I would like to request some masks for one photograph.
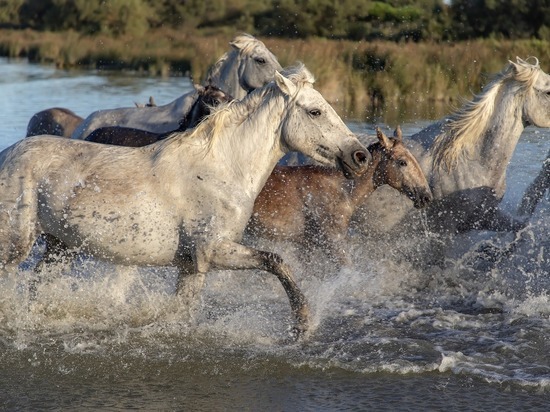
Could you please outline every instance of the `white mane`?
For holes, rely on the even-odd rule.
[[[465,102],[463,106],[451,116],[451,121],[443,126],[443,131],[436,139],[433,146],[433,156],[434,166],[444,166],[448,169],[457,162],[461,156],[470,156],[474,151],[481,140],[480,138],[488,129],[495,110],[495,102],[499,93],[507,82],[515,82],[519,88],[521,95],[533,85],[541,71],[538,60],[534,58],[534,65],[517,57],[517,63],[510,62],[500,73],[495,75],[493,79],[480,94],[476,95],[473,100]]]
[[[273,81],[265,86],[250,93],[241,100],[233,100],[214,107],[209,115],[204,118],[195,128],[180,132],[175,132],[160,143],[164,145],[179,145],[172,149],[164,150],[164,153],[177,152],[177,147],[186,144],[191,141],[201,147],[202,153],[205,155],[216,147],[223,151],[223,146],[227,144],[233,144],[235,139],[239,140],[238,144],[243,147],[254,140],[241,136],[233,136],[236,134],[228,131],[241,124],[250,120],[252,114],[264,105],[273,106],[278,99],[276,97],[283,94]],[[298,89],[312,86],[314,79],[313,75],[302,63],[283,70],[281,74],[296,84]],[[253,124],[253,133],[261,134],[265,132],[266,124]]]

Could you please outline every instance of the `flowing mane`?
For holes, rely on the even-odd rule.
[[[465,102],[463,106],[452,115],[449,122],[443,126],[443,130],[437,137],[433,146],[433,158],[434,166],[439,167],[443,166],[448,169],[458,162],[459,158],[463,156],[467,157],[471,155],[480,141],[480,137],[487,131],[494,113],[496,99],[503,86],[508,82],[516,82],[521,95],[533,85],[541,71],[538,59],[532,58],[536,61],[532,64],[517,57],[517,63],[510,62],[500,73],[496,74],[492,80],[479,95],[474,96],[473,100]]]
[[[189,129],[182,132],[174,132],[160,144],[175,145],[178,147],[186,142],[193,141],[199,142],[198,144],[203,146],[205,154],[213,148],[215,142],[222,137],[227,129],[228,123],[238,124],[246,121],[251,113],[263,104],[271,104],[275,99],[267,97],[280,92],[273,81],[262,88],[257,89],[249,94],[241,100],[234,100],[229,102],[225,102],[211,109],[211,113],[207,116],[193,129]],[[298,89],[302,87],[311,87],[314,82],[314,77],[308,69],[301,63],[285,69],[280,73],[297,85]],[[266,125],[257,125],[258,129],[258,133],[263,133],[263,129]],[[246,144],[246,142],[242,142],[239,144]]]

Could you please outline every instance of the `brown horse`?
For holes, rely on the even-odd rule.
[[[349,223],[354,212],[377,187],[387,184],[405,194],[413,201],[416,208],[422,208],[432,200],[432,195],[427,181],[416,159],[403,144],[401,130],[397,128],[392,139],[387,137],[377,128],[378,142],[371,144],[368,148],[372,156],[372,161],[363,175],[353,180],[345,179],[342,174],[328,168],[313,165],[303,166],[277,166],[266,183],[255,202],[253,214],[248,224],[246,233],[250,236],[289,241],[296,243],[311,251],[313,245],[320,248],[339,264],[350,264],[349,257],[344,253]]]
[[[114,126],[108,126],[97,129],[90,133],[84,140],[93,142],[122,146],[138,147],[145,146],[163,139],[175,132],[180,132],[196,126],[202,119],[210,113],[211,108],[223,103],[233,100],[233,98],[214,85],[209,85],[205,86],[195,85],[198,95],[198,97],[188,113],[180,122],[180,126],[175,130],[162,133],[157,133],[144,130],[126,127]]]
[[[68,109],[55,107],[41,111],[33,115],[28,123],[26,137],[46,134],[59,136],[69,138],[75,129],[84,119]]]

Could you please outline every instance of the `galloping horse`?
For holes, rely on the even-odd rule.
[[[510,61],[479,94],[455,113],[412,136],[411,151],[419,161],[432,189],[434,200],[426,210],[426,221],[416,212],[417,219],[412,219],[415,228],[424,228],[426,223],[431,232],[452,234],[476,229],[497,231],[516,230],[524,224],[514,220],[499,209],[499,204],[505,192],[506,169],[522,132],[527,125],[550,128],[550,76],[541,70],[536,59],[533,64],[518,58],[516,63]],[[370,196],[357,220],[370,232],[387,233],[393,229],[402,229],[405,215],[412,212],[410,202],[405,202],[395,194],[381,188]],[[405,221],[411,222],[411,215]]]
[[[175,132],[180,132],[196,126],[206,115],[210,114],[211,108],[216,107],[221,104],[234,99],[215,86],[211,85],[205,87],[198,85],[194,85],[197,91],[199,96],[185,117],[180,122],[180,126],[175,130],[163,133],[155,133],[144,130],[126,127],[116,126],[106,126],[95,130],[83,140],[99,143],[124,146],[139,147],[153,143],[165,138]]]
[[[232,50],[221,57],[211,70],[207,78],[209,83],[217,86],[223,91],[237,99],[241,99],[250,91],[266,84],[273,79],[275,71],[282,69],[276,58],[261,41],[247,34],[237,35],[230,43]],[[121,108],[97,111],[88,116],[77,128],[71,137],[75,139],[84,139],[95,129],[106,126],[120,126],[131,127],[158,133],[168,132],[178,128],[179,122],[189,111],[198,96],[197,91],[192,91],[165,105],[153,107],[133,108]]]
[[[346,179],[334,169],[314,165],[300,166],[276,166],[261,192],[256,199],[252,216],[246,229],[247,233],[253,237],[259,237],[296,242],[308,250],[313,246],[318,246],[341,264],[350,263],[345,249],[349,224],[354,211],[373,192],[379,187],[386,184],[404,194],[413,201],[415,207],[422,208],[431,201],[432,195],[425,177],[417,161],[403,144],[401,131],[399,127],[394,134],[394,139],[389,139],[377,128],[378,142],[368,146],[372,159],[365,173],[354,180]]]
[[[518,214],[523,215],[531,216],[534,212],[538,204],[550,187],[550,150],[547,156],[543,163],[541,170],[533,182],[529,185],[524,194],[518,209]]]
[[[55,107],[35,113],[31,118],[27,126],[27,137],[45,134],[54,135],[64,137],[70,137],[76,128],[84,119],[68,109]]]
[[[339,167],[347,175],[362,174],[371,156],[323,97],[312,87],[313,77],[305,67],[299,66],[283,75],[276,71],[274,81],[242,99],[219,107],[195,128],[141,148],[102,145],[79,140],[42,136],[24,139],[0,153],[0,267],[10,270],[27,257],[39,233],[49,234],[70,248],[75,248],[96,258],[119,264],[150,266],[176,266],[179,270],[177,293],[192,303],[202,287],[205,273],[212,269],[257,269],[269,271],[279,279],[287,294],[296,323],[295,332],[299,337],[308,327],[308,305],[289,268],[278,255],[248,247],[240,243],[246,225],[252,213],[254,202],[278,160],[289,150],[302,151],[323,164]]]

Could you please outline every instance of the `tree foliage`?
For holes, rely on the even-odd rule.
[[[99,33],[113,35],[130,34],[141,35],[164,26],[189,31],[207,29],[223,29],[245,30],[259,35],[295,38],[306,38],[311,36],[357,40],[383,39],[399,41],[446,40],[494,37],[515,39],[522,38],[550,38],[550,0],[453,0],[449,2],[442,0],[390,0],[386,1],[370,0],[0,0],[0,25],[11,27],[27,27],[37,30],[62,31],[69,30],[89,34]]]

